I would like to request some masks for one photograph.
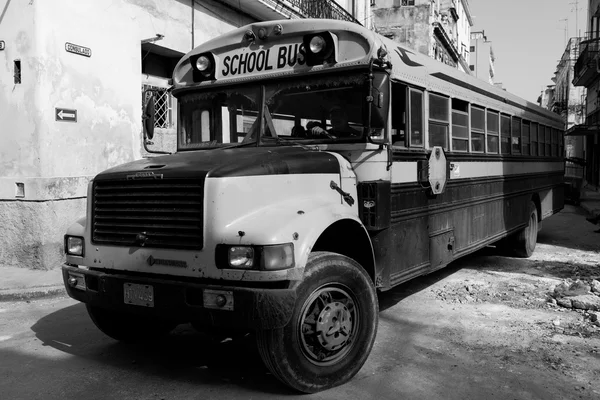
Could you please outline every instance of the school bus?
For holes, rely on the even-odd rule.
[[[87,215],[72,225],[65,236],[64,282],[70,296],[86,304],[89,315],[99,329],[116,340],[129,341],[161,337],[183,322],[202,329],[253,330],[259,351],[268,369],[283,383],[301,392],[314,392],[345,383],[359,371],[372,349],[378,326],[378,292],[436,270],[463,256],[498,241],[515,256],[528,257],[533,253],[542,220],[563,208],[563,124],[559,117],[535,105],[400,45],[358,25],[339,21],[306,19],[262,22],[239,28],[196,47],[181,59],[174,70],[172,92],[178,99],[177,152],[124,164],[98,174],[89,185]],[[145,138],[153,136],[152,101],[148,102]]]

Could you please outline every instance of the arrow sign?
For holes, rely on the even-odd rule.
[[[57,121],[70,122],[77,122],[77,110],[72,109],[56,108],[55,109],[55,120]]]

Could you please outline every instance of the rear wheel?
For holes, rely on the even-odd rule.
[[[285,384],[301,392],[312,393],[345,383],[357,373],[365,362],[371,350],[376,335],[378,319],[378,304],[375,288],[370,278],[364,269],[352,259],[338,254],[326,252],[314,252],[309,258],[304,278],[297,286],[297,303],[291,318],[287,325],[282,328],[257,332],[257,344],[262,358],[269,370]]]
[[[533,253],[537,244],[538,224],[538,214],[537,209],[534,203],[530,201],[528,212],[528,225],[516,234],[512,239],[512,249],[516,256],[526,258],[530,257]]]
[[[98,329],[108,336],[116,340],[126,342],[135,342],[156,339],[166,335],[175,328],[177,324],[175,322],[161,319],[153,319],[132,314],[114,311],[85,304],[90,317]]]

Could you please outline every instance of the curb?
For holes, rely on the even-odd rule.
[[[63,296],[67,296],[67,293],[63,284],[57,285],[40,287],[26,288],[20,289],[0,290],[0,302],[22,301]]]

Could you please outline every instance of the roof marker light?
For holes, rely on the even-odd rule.
[[[244,38],[244,39],[250,42],[251,42],[255,41],[256,37],[253,31],[249,29],[245,31]]]
[[[263,27],[259,29],[258,34],[259,39],[263,40],[267,39],[268,36],[267,29]]]
[[[283,30],[283,28],[281,24],[276,24],[273,29],[273,33],[276,35],[281,35]]]

